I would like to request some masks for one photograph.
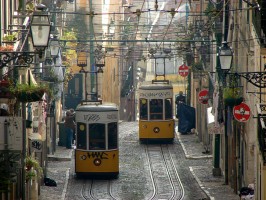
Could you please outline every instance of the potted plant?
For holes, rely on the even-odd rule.
[[[226,106],[230,106],[232,107],[238,105],[243,102],[242,92],[241,91],[240,87],[227,87],[223,89],[223,97],[225,105]]]
[[[28,102],[41,101],[44,94],[45,93],[46,93],[50,94],[50,90],[48,86],[47,85],[39,84],[41,85],[27,84],[16,84],[15,86],[11,86],[10,89],[11,93],[16,97],[18,101],[23,102]]]
[[[27,181],[31,180],[34,177],[39,176],[37,177],[42,177],[43,173],[42,167],[40,165],[38,160],[33,157],[35,156],[29,155],[31,156],[26,156],[25,160],[25,164],[26,168],[25,167],[26,173],[26,181]]]

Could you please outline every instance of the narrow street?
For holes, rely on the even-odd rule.
[[[120,171],[118,179],[76,179],[74,171],[74,152],[73,152],[71,161],[50,161],[49,164],[48,174],[50,178],[54,178],[58,184],[57,188],[42,186],[41,196],[40,200],[45,200],[49,199],[47,195],[54,193],[51,198],[56,199],[61,186],[62,186],[63,196],[65,200],[98,199],[137,200],[162,199],[176,199],[192,200],[209,199],[209,197],[199,184],[195,177],[196,172],[198,177],[201,173],[203,179],[211,184],[210,186],[216,194],[215,187],[218,190],[224,190],[224,186],[222,186],[221,179],[209,179],[205,176],[207,171],[211,171],[212,161],[211,156],[204,156],[201,152],[197,152],[199,155],[192,155],[192,159],[187,159],[184,153],[183,147],[187,145],[185,137],[195,138],[194,134],[184,136],[184,145],[181,145],[180,135],[176,137],[173,144],[141,144],[138,140],[138,122],[122,122],[119,127],[120,133],[119,147],[120,155]],[[239,199],[231,190],[227,195],[230,200]],[[69,177],[58,177],[61,174],[65,175],[69,171]],[[65,186],[64,178],[67,180],[68,186]],[[216,182],[220,185],[216,187],[214,182]],[[199,144],[193,146],[197,148]],[[224,199],[225,196],[219,199]],[[202,157],[199,156],[201,153]]]

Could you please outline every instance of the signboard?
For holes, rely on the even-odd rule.
[[[21,151],[22,149],[22,118],[20,117],[0,117],[0,150],[6,150],[4,149],[13,150],[17,150]]]
[[[189,67],[184,64],[180,66],[178,71],[180,76],[184,77],[188,76],[189,71]]]
[[[202,104],[207,104],[208,103],[209,95],[209,91],[205,89],[203,90],[201,90],[198,95],[199,102]]]
[[[240,105],[236,106],[234,106],[233,110],[233,114],[236,120],[240,122],[247,122],[249,120],[250,116],[250,109],[248,105],[242,102]]]
[[[207,127],[208,131],[208,134],[223,134],[224,132],[224,126],[223,124],[215,123],[214,116],[211,111],[212,111],[212,107],[208,107],[210,108],[207,108],[207,117],[208,123]]]

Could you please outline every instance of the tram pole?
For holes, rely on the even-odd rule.
[[[94,58],[94,42],[93,38],[94,40],[93,24],[93,16],[95,16],[91,13],[93,13],[92,4],[92,0],[90,0],[89,2],[90,12],[89,10],[90,14],[89,22],[90,36],[90,64],[89,68],[90,66],[90,71],[93,71],[92,68],[93,65],[95,65]],[[91,82],[91,88],[90,93],[92,94],[93,92],[93,88],[94,84],[95,74],[93,73],[90,74]],[[91,96],[91,101],[92,99],[92,95]]]

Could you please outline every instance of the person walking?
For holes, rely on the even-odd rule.
[[[180,104],[185,103],[186,99],[187,98],[183,95],[183,91],[180,91],[179,94],[179,96],[177,96],[175,101],[176,105],[176,116],[178,119],[179,115],[178,117],[179,106]]]
[[[65,123],[64,121],[66,136],[67,136],[66,147],[66,148],[71,149],[72,147],[73,136],[76,124],[75,125],[74,117],[74,113],[69,110],[66,112]]]

